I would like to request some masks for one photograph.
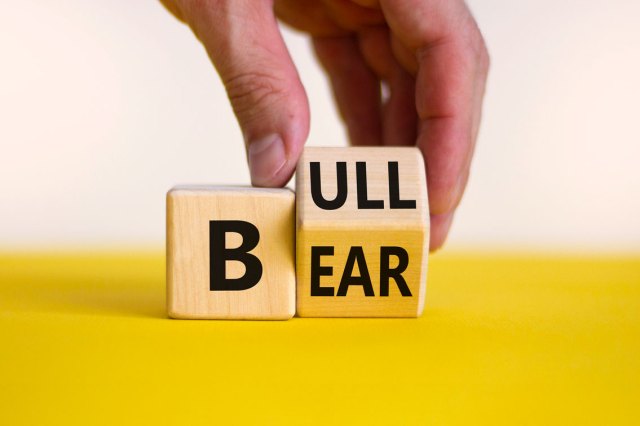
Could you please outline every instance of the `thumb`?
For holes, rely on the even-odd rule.
[[[196,35],[203,43],[224,84],[235,114],[244,135],[252,183],[257,186],[283,186],[290,179],[309,131],[309,109],[307,97],[295,67],[284,43],[273,10],[273,0],[202,0],[186,2],[183,12]]]

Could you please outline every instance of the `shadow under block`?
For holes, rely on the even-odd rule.
[[[167,195],[167,308],[169,317],[191,319],[289,319],[295,314],[295,196],[289,189],[269,189],[234,187],[185,186],[172,189]]]
[[[296,181],[297,211],[297,314],[302,317],[418,317],[423,311],[426,286],[429,233],[429,213],[424,161],[419,149],[406,147],[390,148],[383,147],[317,148],[305,148],[297,168]]]

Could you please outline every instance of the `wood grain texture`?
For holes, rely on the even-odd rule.
[[[406,147],[382,147],[316,148],[305,148],[298,166],[296,178],[297,228],[297,314],[302,317],[417,317],[423,312],[426,286],[429,232],[429,213],[424,162],[419,149]],[[408,264],[402,274],[411,296],[401,294],[400,287],[392,277],[389,281],[388,295],[383,295],[380,287],[381,273],[382,247],[400,247],[408,253]],[[343,205],[333,210],[319,208],[311,193],[311,162],[319,163],[322,198],[333,201],[338,195],[337,162],[346,162],[347,197]],[[353,268],[347,268],[346,280],[350,281],[349,277],[362,277],[365,263],[374,295],[366,295],[363,285],[350,285],[341,296],[338,291],[352,247],[361,247],[365,262],[357,261]],[[320,277],[319,286],[333,288],[333,296],[312,295],[312,247],[333,247],[333,254],[321,256],[319,263],[322,268],[332,267],[331,273]],[[397,162],[399,197],[403,200],[414,200],[416,208],[391,208],[390,179],[389,162]],[[367,200],[377,200],[379,208],[363,209],[358,200],[356,162],[366,163]],[[398,267],[400,260],[398,256],[388,256],[390,269]]]
[[[289,319],[295,314],[295,259],[294,241],[295,201],[294,194],[289,189],[266,189],[258,188],[190,186],[173,188],[167,195],[167,309],[170,317],[189,319]],[[210,278],[209,222],[213,220],[240,220],[252,223],[258,228],[260,236],[259,243],[250,253],[258,257],[262,265],[263,272],[259,282],[252,288],[240,291],[210,291]],[[237,278],[243,276],[246,269],[243,263],[238,261],[226,261],[226,278]],[[228,233],[226,248],[239,247],[243,238],[237,233]]]

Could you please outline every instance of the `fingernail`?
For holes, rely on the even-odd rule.
[[[433,215],[430,218],[430,251],[433,252],[441,248],[444,244],[448,236],[454,215],[453,211],[445,214]]]
[[[466,187],[468,174],[460,173],[460,175],[458,176],[456,184],[451,194],[451,204],[449,207],[450,210],[455,210],[459,204],[462,198],[464,191]]]
[[[256,186],[268,186],[272,183],[273,179],[286,163],[286,157],[284,144],[280,136],[275,133],[266,137],[249,142],[248,151],[248,160],[250,171],[252,184]]]

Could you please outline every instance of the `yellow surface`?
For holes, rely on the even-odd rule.
[[[165,424],[182,425],[231,423],[276,424],[577,424],[640,424],[640,257],[621,259],[439,255],[431,257],[425,314],[419,319],[294,319],[288,322],[179,321],[165,319],[164,257],[160,254],[84,255],[5,255],[0,255],[0,425],[27,424]]]

